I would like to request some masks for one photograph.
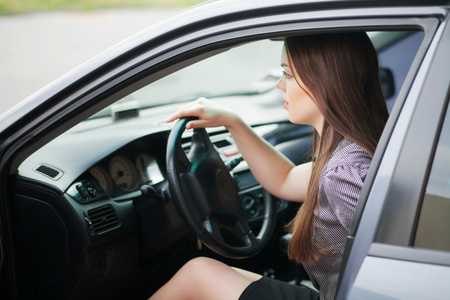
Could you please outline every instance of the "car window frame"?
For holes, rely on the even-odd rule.
[[[347,261],[343,266],[341,281],[338,292],[338,299],[345,299],[347,294],[357,275],[360,267],[367,255],[390,257],[400,259],[399,251],[391,251],[399,247],[388,244],[374,243],[380,224],[389,232],[389,228],[384,219],[381,223],[380,213],[390,209],[384,205],[392,201],[391,186],[395,171],[398,167],[397,159],[404,150],[403,142],[408,126],[404,121],[408,121],[411,113],[417,110],[416,103],[425,96],[417,94],[425,83],[427,71],[434,58],[434,54],[439,48],[439,43],[442,38],[446,22],[440,22],[424,24],[424,38],[397,99],[380,140],[372,161],[371,167],[360,195],[351,228],[347,241],[345,257]],[[356,243],[359,247],[351,247]],[[399,174],[395,174],[397,179]]]
[[[443,23],[443,33],[439,40],[436,51],[430,64],[429,70],[425,76],[423,84],[413,115],[411,122],[408,127],[399,158],[394,173],[391,184],[391,188],[381,215],[383,220],[378,228],[375,242],[409,247],[413,244],[418,218],[430,171],[445,115],[447,111],[449,87],[450,69],[448,59],[448,53],[450,53],[450,46],[447,40],[450,35],[450,26],[448,21]],[[402,211],[401,219],[392,213]],[[414,171],[409,167],[414,163]]]
[[[69,90],[67,95],[59,95],[62,101],[36,116],[37,120],[14,134],[14,137],[21,135],[25,137],[20,143],[5,154],[8,158],[10,152],[14,152],[15,159],[11,165],[10,174],[13,174],[23,159],[44,143],[72,127],[76,124],[92,115],[101,108],[105,107],[145,85],[187,65],[221,51],[228,47],[235,46],[253,39],[274,38],[291,34],[303,34],[327,31],[352,30],[378,30],[398,28],[399,29],[422,28],[424,23],[432,18],[417,19],[412,17],[397,18],[393,17],[385,18],[375,15],[371,18],[361,19],[353,17],[353,12],[347,19],[340,19],[334,16],[328,16],[326,20],[314,21],[314,14],[296,13],[287,15],[291,16],[291,20],[276,15],[276,20],[266,17],[256,18],[247,22],[237,21],[235,25],[222,32],[211,35],[212,27],[196,33],[192,36],[185,35],[160,46],[156,46],[144,53],[129,60],[124,63],[113,68],[106,74],[99,76],[87,83],[75,93]],[[33,142],[25,138],[37,139],[41,132],[45,132],[45,138],[38,141],[37,146],[29,145],[25,148],[24,143]],[[381,14],[392,15],[392,10],[380,9]],[[70,119],[61,125],[61,115],[65,115]],[[296,18],[304,17],[306,20]],[[189,54],[184,53],[189,50]]]

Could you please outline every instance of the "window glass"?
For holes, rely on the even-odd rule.
[[[448,108],[441,132],[435,154],[423,201],[418,224],[414,246],[424,248],[428,248],[440,250],[450,251],[450,158],[450,111]]]
[[[95,115],[95,117],[107,115],[114,110],[114,106],[121,106],[125,103],[143,109],[179,102],[191,101],[200,97],[215,98],[240,95],[251,95],[262,94],[274,88],[281,74],[280,60],[283,44],[283,40],[261,40],[232,48],[227,51],[195,63],[156,81],[132,93],[106,109]]]
[[[394,105],[401,88],[422,41],[424,36],[423,31],[418,31],[416,32],[389,32],[391,37],[396,37],[399,39],[393,43],[386,46],[382,46],[378,52],[379,54],[379,60],[381,69],[387,69],[392,73],[393,85],[392,92],[386,97],[386,101],[389,111],[391,111]],[[383,86],[383,77],[381,77],[382,88]],[[375,44],[376,40],[374,40],[374,45]],[[384,32],[383,34],[388,34]]]

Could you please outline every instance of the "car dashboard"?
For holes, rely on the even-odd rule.
[[[167,141],[172,125],[161,122],[161,116],[169,115],[176,107],[170,106],[141,111],[138,117],[116,121],[110,118],[91,119],[81,123],[38,150],[22,163],[16,176],[14,191],[14,209],[19,219],[28,220],[17,225],[16,233],[19,245],[23,244],[28,252],[20,257],[33,257],[38,253],[42,253],[39,265],[19,264],[21,273],[32,272],[44,282],[28,283],[38,285],[50,292],[50,296],[70,295],[74,298],[86,297],[86,290],[99,296],[106,293],[103,289],[111,289],[111,282],[133,280],[136,284],[136,276],[149,276],[154,281],[155,261],[172,254],[186,242],[194,248],[199,246],[189,227],[185,223],[172,200],[166,174],[166,155]],[[258,231],[264,217],[264,201],[268,199],[276,202],[277,214],[282,222],[287,222],[282,216],[296,210],[288,210],[289,202],[274,197],[264,190],[252,174],[225,128],[207,129],[211,141],[224,162],[234,164],[231,174],[236,184],[243,209],[253,230]],[[274,113],[274,107],[261,106],[258,112],[253,111],[256,118],[247,120],[257,132],[297,164],[310,159],[308,155],[312,144],[312,129],[308,126],[301,126],[286,122],[284,112]],[[192,131],[188,130],[183,134],[182,147],[185,152],[189,152]],[[54,237],[44,237],[33,232],[47,232]],[[267,111],[271,111],[272,120],[266,117]],[[60,265],[68,266],[62,272]],[[128,271],[123,271],[125,265]],[[60,287],[62,291],[53,287]]]

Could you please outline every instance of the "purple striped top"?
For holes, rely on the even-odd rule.
[[[335,299],[339,276],[339,272],[343,256],[344,247],[349,231],[354,212],[360,192],[371,162],[371,157],[365,150],[356,144],[344,138],[336,148],[327,164],[321,174],[319,185],[319,207],[315,209],[315,220],[314,224],[316,234],[320,234],[325,245],[324,248],[329,253],[315,262],[303,264],[314,285],[320,292],[320,299]],[[316,219],[319,214],[319,220]]]

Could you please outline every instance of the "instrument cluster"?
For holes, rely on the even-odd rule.
[[[148,154],[142,153],[137,156],[134,162],[124,155],[117,155],[112,157],[107,164],[107,169],[99,165],[96,165],[89,169],[89,173],[95,178],[96,178],[106,193],[110,196],[113,194],[115,187],[125,192],[130,192],[135,190],[139,187],[138,184],[147,184],[152,185],[160,182],[164,179],[155,158]]]
[[[68,189],[68,194],[80,202],[85,203],[108,197],[113,198],[139,190],[142,185],[154,185],[163,181],[164,177],[160,169],[156,158],[148,153],[142,153],[134,154],[130,152],[125,153],[115,154],[91,167],[83,176]]]

